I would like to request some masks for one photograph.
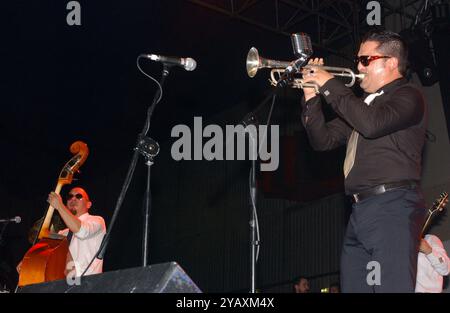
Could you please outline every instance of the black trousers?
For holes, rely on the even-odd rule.
[[[415,287],[420,231],[425,220],[426,210],[422,194],[419,189],[396,189],[353,204],[353,208],[345,235],[341,259],[341,277],[342,291],[351,293],[360,292],[366,293],[379,292],[387,293],[402,292],[414,292]]]

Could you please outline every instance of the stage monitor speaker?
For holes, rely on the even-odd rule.
[[[50,282],[25,286],[18,290],[19,293],[201,293],[201,291],[176,262],[169,262],[149,266],[115,271],[82,277],[79,285],[69,285],[65,280],[61,280]]]

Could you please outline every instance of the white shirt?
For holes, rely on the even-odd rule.
[[[78,277],[83,273],[100,247],[101,243],[106,232],[106,228],[104,220],[101,216],[94,216],[86,213],[78,217],[82,223],[79,232],[73,234],[69,248],[75,267],[75,274],[72,269],[67,276],[71,275]],[[89,275],[93,274],[102,273],[103,260],[95,259],[87,271],[85,275]],[[69,229],[60,230],[59,234],[67,236]]]
[[[415,291],[425,293],[441,293],[443,286],[443,276],[449,275],[450,267],[450,261],[441,241],[437,236],[431,235],[426,235],[424,239],[427,241],[432,248],[432,252],[426,256],[423,252],[419,252],[418,260],[416,286]]]

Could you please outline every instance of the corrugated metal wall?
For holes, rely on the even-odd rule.
[[[204,291],[213,292],[236,291],[248,292],[250,288],[250,210],[248,206],[248,180],[249,162],[241,161],[186,161],[177,163],[173,160],[171,166],[165,166],[164,179],[158,179],[158,184],[172,184],[172,188],[162,188],[155,196],[154,213],[152,219],[152,251],[151,263],[177,261]],[[345,227],[347,202],[343,195],[334,195],[316,202],[307,204],[299,204],[283,200],[266,199],[260,194],[257,202],[261,242],[259,260],[257,266],[257,288],[263,291],[280,292],[291,292],[291,279],[300,274],[317,278],[311,280],[311,288],[317,291],[337,279],[335,274],[339,269],[339,258],[342,238]],[[154,176],[164,175],[159,173]]]

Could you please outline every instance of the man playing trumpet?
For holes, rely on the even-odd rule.
[[[421,92],[404,78],[407,67],[408,54],[406,45],[398,34],[387,31],[374,31],[363,37],[356,60],[358,71],[365,75],[359,84],[366,94],[360,99],[331,74],[316,65],[323,65],[323,59],[310,60],[308,68],[303,70],[303,81],[317,84],[321,95],[339,117],[326,123],[321,108],[321,99],[312,88],[304,88],[302,120],[313,148],[321,151],[333,149],[341,145],[348,145],[344,164],[345,190],[354,200],[351,214],[344,240],[341,259],[341,283],[343,292],[414,292],[415,286],[420,232],[426,213],[424,201],[418,185],[421,178],[421,156],[424,143],[427,119],[425,103]]]

